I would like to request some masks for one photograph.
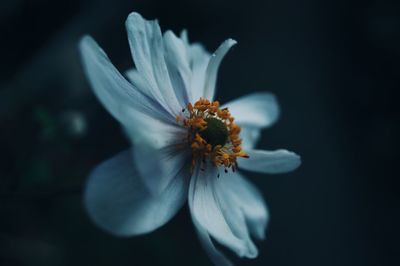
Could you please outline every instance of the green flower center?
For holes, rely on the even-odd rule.
[[[226,143],[228,139],[228,130],[225,124],[220,120],[216,118],[210,117],[204,119],[207,123],[207,128],[204,130],[200,132],[201,137],[203,138],[210,144],[214,147],[214,146],[219,145],[224,146]]]

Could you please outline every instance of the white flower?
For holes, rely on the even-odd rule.
[[[225,54],[236,42],[229,38],[211,55],[199,44],[189,44],[186,33],[179,38],[169,31],[162,35],[157,21],[146,21],[138,13],[131,13],[126,22],[129,42],[136,69],[126,72],[129,82],[112,64],[104,52],[91,37],[84,37],[80,44],[84,68],[95,93],[107,110],[122,124],[133,144],[133,148],[123,152],[99,165],[90,175],[85,192],[85,205],[94,222],[110,233],[121,236],[131,236],[151,232],[168,222],[188,199],[191,216],[202,244],[214,263],[218,265],[231,265],[230,261],[214,246],[214,241],[230,249],[240,257],[255,258],[258,252],[251,238],[263,239],[268,219],[267,209],[259,191],[238,172],[236,168],[265,173],[279,173],[291,171],[301,165],[299,156],[286,150],[266,151],[254,149],[262,128],[272,125],[278,118],[278,106],[274,96],[268,93],[255,93],[238,99],[220,107],[218,102],[213,100],[218,68]]]

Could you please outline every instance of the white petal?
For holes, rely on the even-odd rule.
[[[254,148],[258,141],[261,135],[260,130],[258,127],[250,126],[243,126],[241,127],[240,136],[242,140],[242,148],[245,150],[249,150]]]
[[[239,168],[247,170],[256,172],[273,174],[280,173],[284,173],[289,172],[294,170],[301,164],[301,160],[299,156],[293,152],[281,149],[281,150],[272,151],[256,150],[246,150],[250,158],[240,158],[238,161]]]
[[[153,98],[152,94],[150,92],[149,88],[150,86],[148,82],[137,70],[137,69],[132,68],[125,72],[125,74],[128,79],[133,85],[135,88],[145,95],[150,96],[148,97]],[[162,105],[161,102],[160,105]]]
[[[187,52],[186,47],[183,41],[174,35],[173,31],[167,31],[164,35],[165,60],[167,65],[170,78],[177,97],[182,107],[185,107],[191,99],[190,78],[192,73],[189,64],[189,56]]]
[[[237,43],[236,41],[232,39],[228,39],[222,43],[216,51],[212,56],[207,67],[206,74],[206,78],[204,90],[204,94],[203,96],[207,99],[212,100],[214,97],[216,86],[217,76],[219,67],[222,60],[231,47]]]
[[[184,127],[178,126],[175,121],[174,124],[170,124],[157,120],[153,119],[147,115],[141,114],[137,114],[129,126],[125,128],[129,139],[131,140],[134,145],[146,145],[150,146],[155,149],[159,149],[171,145],[175,145],[176,143],[180,143],[186,138],[187,132]]]
[[[259,239],[263,239],[265,236],[265,231],[269,217],[267,207],[261,194],[255,186],[248,181],[236,171],[235,173],[230,173],[226,175],[220,175],[221,183],[218,187],[218,195],[222,195],[223,199],[221,199],[227,206],[227,212],[236,208],[236,212],[242,212],[249,230],[253,236]],[[249,237],[245,235],[243,237],[250,241]],[[243,233],[248,233],[243,230],[242,229]]]
[[[213,263],[218,266],[233,266],[233,264],[227,259],[225,255],[216,248],[208,232],[207,231],[192,215],[192,219],[196,229],[196,231],[200,240],[200,242],[202,246],[205,250]]]
[[[189,65],[190,63],[190,59],[188,53],[188,49],[183,41],[175,36],[170,30],[164,33],[164,50],[165,48],[164,56],[170,78],[173,86],[172,86],[181,106],[185,107],[191,98],[190,79],[192,73]],[[131,69],[126,72],[126,75],[133,85],[141,90],[145,94],[150,94],[149,88],[150,86],[146,79],[139,73],[137,69]]]
[[[168,114],[158,103],[136,90],[119,72],[112,64],[107,56],[104,52],[90,36],[84,36],[80,43],[80,48],[84,69],[95,93],[98,98],[111,114],[125,126],[135,122],[135,116],[139,113],[144,113],[156,119],[168,122],[173,122],[176,118]]]
[[[243,219],[240,222],[244,224],[244,228],[240,228],[231,217],[225,217],[227,211],[220,208],[226,208],[226,205],[217,194],[218,193],[216,186],[218,186],[219,178],[217,178],[217,168],[210,165],[203,171],[199,170],[197,167],[190,183],[189,190],[189,205],[192,217],[196,226],[197,226],[203,241],[207,241],[207,239],[204,235],[204,230],[218,242],[234,251],[239,256],[254,257],[254,252],[253,247],[249,247],[247,239],[241,239],[243,230],[247,230],[242,216],[237,218]],[[214,250],[214,247],[209,247],[210,250]]]
[[[191,92],[189,96],[191,96],[190,101],[193,103],[200,99],[200,97],[204,97],[204,92],[206,77],[206,73],[207,67],[211,57],[210,53],[207,52],[202,45],[197,43],[189,44],[188,36],[186,31],[182,31],[181,36],[182,41],[185,45],[186,49],[189,59],[189,64],[191,71],[190,84],[190,88]]]
[[[189,149],[183,149],[182,144],[172,145],[161,148],[155,148],[151,145],[145,143],[134,145],[134,158],[138,169],[146,186],[148,187],[149,191],[155,195],[162,193],[174,179],[177,174],[185,169],[187,174],[184,178],[189,178],[190,174],[189,168],[190,162],[190,156]]]
[[[177,136],[177,132],[181,129],[176,126],[175,118],[169,115],[159,104],[143,94],[125,79],[122,76],[114,67],[104,52],[91,37],[84,37],[81,42],[80,45],[85,70],[95,93],[110,113],[123,124],[124,127],[129,134],[136,142],[145,140],[162,146],[168,145]]]
[[[188,45],[189,44],[188,33],[186,29],[185,29],[181,31],[180,37],[182,41],[183,41],[185,45]]]
[[[183,108],[179,103],[171,83],[166,63],[164,57],[164,44],[160,28],[156,20],[151,20],[153,21],[143,19],[140,14],[133,12],[128,17],[126,21],[126,27],[128,34],[128,38],[133,58],[137,69],[149,85],[148,90],[153,97],[164,106],[168,107],[171,114],[176,115]]]
[[[235,186],[236,180],[231,180],[232,173],[227,175],[222,174],[218,181],[215,185],[215,197],[216,197],[222,212],[227,223],[231,229],[233,234],[243,241],[246,246],[245,256],[249,258],[253,258],[257,257],[258,253],[257,247],[254,244],[250,237],[250,233],[246,221],[246,217],[242,207],[249,207],[246,201],[237,197],[242,197],[241,193],[240,195],[235,194],[244,190],[248,193],[245,188],[241,189]],[[258,202],[251,202],[257,204],[261,204]],[[238,184],[243,186],[243,183]],[[254,206],[249,206],[252,208]]]
[[[174,84],[175,92],[176,90],[185,86],[185,90],[183,94],[179,96],[177,91],[177,95],[181,98],[180,102],[185,100],[187,97],[187,101],[182,105],[185,107],[189,101],[193,103],[204,96],[204,86],[206,78],[206,70],[211,56],[204,48],[201,44],[197,43],[189,44],[186,30],[181,33],[181,39],[177,39],[172,32],[167,31],[164,35],[166,50],[165,56],[172,83]],[[137,70],[131,69],[126,72],[126,75],[135,87],[144,88],[146,95],[149,86],[146,81]],[[175,57],[183,58],[176,62],[172,62]]]
[[[121,236],[129,236],[141,234],[153,231],[168,222],[184,204],[187,193],[187,184],[179,173],[174,180],[162,194],[157,197],[152,197],[145,187],[134,166],[130,150],[121,153],[98,166],[90,175],[86,188],[84,196],[84,202],[88,212],[93,221],[105,230],[113,234]]]
[[[264,92],[258,92],[241,97],[235,100],[224,105],[222,108],[228,107],[230,112],[235,119],[236,123],[241,126],[249,126],[261,128],[270,126],[278,119],[279,113],[279,107],[275,97],[272,94]]]

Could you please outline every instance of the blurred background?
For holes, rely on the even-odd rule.
[[[197,238],[186,207],[167,225],[150,234],[132,238],[116,238],[105,233],[92,224],[83,208],[81,193],[86,177],[94,166],[129,146],[117,122],[107,113],[94,96],[83,73],[76,45],[83,34],[90,34],[98,41],[121,72],[132,65],[124,24],[127,15],[132,11],[140,12],[146,19],[158,18],[163,30],[172,29],[177,33],[188,28],[190,41],[202,42],[209,51],[214,51],[224,39],[232,37],[239,43],[224,60],[219,74],[217,98],[224,102],[251,92],[267,90],[277,95],[282,109],[281,119],[275,126],[265,131],[259,147],[266,149],[286,148],[302,155],[303,164],[296,172],[280,175],[245,174],[262,190],[270,209],[271,218],[265,242],[256,243],[261,251],[257,260],[233,260],[240,265],[400,265],[399,239],[400,203],[398,166],[400,129],[398,92],[400,85],[400,1],[328,1],[306,0],[226,1],[218,0],[186,1],[131,0],[127,1],[89,0],[52,1],[48,0],[2,0],[0,4],[0,228],[0,265],[211,265]]]

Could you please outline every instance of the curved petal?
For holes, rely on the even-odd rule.
[[[159,104],[136,89],[126,80],[112,64],[105,53],[90,36],[84,36],[81,40],[79,45],[84,68],[92,87],[96,95],[109,112],[119,121],[125,126],[135,122],[135,116],[139,113],[143,113],[148,115],[153,118],[166,122],[173,122],[176,118],[168,114]]]
[[[228,39],[222,43],[212,56],[208,64],[206,72],[206,79],[204,89],[204,93],[203,97],[207,98],[205,99],[213,100],[216,88],[216,85],[218,70],[222,60],[231,47],[237,43],[236,41],[232,39]]]
[[[265,235],[265,231],[269,217],[267,207],[261,194],[256,187],[244,178],[240,173],[236,172],[234,173],[230,172],[229,174],[223,175],[222,174],[220,184],[217,188],[218,194],[222,198],[219,200],[225,202],[227,215],[234,215],[239,216],[243,215],[245,221],[250,233],[257,239],[264,239]],[[249,241],[251,241],[248,235],[241,236]],[[242,234],[247,234],[247,230],[242,230]],[[242,220],[234,217],[233,217],[239,221]],[[244,228],[244,224],[239,225]],[[234,212],[231,210],[237,210]]]
[[[180,99],[179,101],[184,103],[181,105],[186,106],[188,102],[196,102],[199,98],[204,96],[204,86],[206,78],[206,70],[211,56],[204,48],[201,44],[197,43],[189,44],[186,31],[182,31],[180,39],[175,36],[172,32],[168,31],[164,34],[165,48],[165,58],[167,63],[168,69],[174,89],[184,93],[178,94],[177,95]],[[136,69],[130,69],[125,74],[134,86],[140,88],[138,89],[144,88],[146,94],[147,89],[149,86],[146,81]],[[181,58],[178,60],[173,60],[176,58]]]
[[[189,44],[188,36],[186,31],[182,31],[181,36],[182,41],[185,45],[186,49],[189,59],[189,65],[191,70],[190,85],[190,89],[191,93],[188,95],[192,98],[188,99],[193,103],[200,99],[200,97],[204,97],[204,92],[206,77],[206,72],[208,64],[210,60],[211,55],[206,51],[202,45],[197,43]]]
[[[179,102],[182,107],[185,107],[191,99],[190,78],[192,73],[189,64],[189,56],[187,52],[186,47],[184,43],[180,38],[176,37],[172,31],[168,31],[164,33],[164,37],[165,59],[168,69],[168,71],[175,93],[178,98]]]
[[[253,149],[256,145],[261,135],[260,129],[258,127],[250,126],[243,126],[241,127],[240,136],[242,140],[242,147],[244,150],[248,150]]]
[[[172,115],[176,116],[183,107],[180,105],[171,82],[164,56],[164,43],[159,25],[156,20],[146,20],[142,18],[140,14],[133,12],[128,17],[126,21],[126,27],[128,34],[128,38],[133,58],[136,66],[139,72],[148,83],[148,93],[157,101],[167,108]]]
[[[133,162],[131,151],[129,150],[120,153],[114,157],[100,164],[91,174],[88,181],[84,195],[84,204],[90,216],[95,223],[105,230],[115,235],[124,236],[128,236],[142,234],[150,232],[163,225],[171,219],[181,207],[185,201],[187,193],[187,179],[183,178],[182,173],[178,173],[174,179],[164,191],[157,197],[153,197],[147,190],[138,174]]]
[[[200,242],[202,246],[203,247],[213,263],[216,265],[221,266],[233,266],[233,264],[227,259],[225,255],[216,248],[208,232],[207,231],[192,215],[192,219],[196,229],[197,234],[200,240]]]
[[[131,121],[131,127],[127,129],[128,135],[135,144],[141,143],[144,141],[149,140],[151,141],[146,141],[156,148],[160,148],[169,145],[173,144],[176,139],[180,140],[185,138],[181,134],[187,134],[183,127],[179,126],[176,122],[176,117],[173,122],[167,123],[163,123],[145,115],[140,114],[136,117],[136,121]],[[136,69],[130,69],[124,73],[128,79],[138,90],[143,91],[144,94],[147,93],[148,83]],[[165,143],[165,145],[161,144]]]
[[[205,248],[208,252],[212,251],[213,255],[216,247],[210,246],[210,241],[205,235],[205,231],[218,242],[234,251],[239,256],[252,258],[256,256],[254,248],[247,239],[243,237],[247,229],[245,225],[244,216],[239,214],[237,208],[231,210],[236,214],[228,215],[227,202],[221,198],[220,192],[218,188],[221,184],[217,175],[217,168],[209,164],[204,171],[199,170],[197,166],[195,174],[192,177],[189,188],[189,205],[192,217],[203,242],[209,248]],[[222,253],[216,252],[222,256]],[[239,221],[235,220],[237,217]]]
[[[135,146],[134,153],[134,157],[136,164],[144,183],[148,188],[148,190],[156,196],[164,191],[174,179],[177,174],[185,169],[186,169],[186,174],[185,178],[189,178],[190,174],[189,168],[190,162],[190,154],[188,149],[184,149],[181,144],[171,145],[158,149],[144,143]]]
[[[227,107],[234,118],[236,123],[241,126],[249,126],[261,128],[271,126],[278,119],[279,115],[279,107],[277,102],[275,96],[269,93],[263,92],[257,92],[239,98],[233,101],[229,102],[222,107],[223,108]]]
[[[274,151],[254,150],[245,150],[250,157],[246,159],[240,158],[238,162],[239,168],[247,170],[256,172],[273,174],[290,172],[296,169],[301,163],[300,156],[292,152],[285,150],[282,149]]]
[[[141,114],[137,114],[134,119],[125,129],[128,137],[134,145],[146,145],[150,146],[154,149],[160,149],[167,146],[182,142],[182,139],[185,139],[187,132],[184,127],[177,125],[176,122],[173,124],[169,124],[153,119],[147,115]]]
[[[238,195],[233,194],[239,190],[235,187],[229,187],[225,184],[234,181],[228,180],[231,175],[223,175],[219,178],[221,179],[215,186],[215,194],[220,206],[222,212],[224,216],[226,221],[231,229],[234,235],[241,239],[245,243],[246,247],[246,257],[251,258],[257,257],[258,253],[257,247],[254,244],[250,237],[250,233],[246,223],[246,216],[241,208],[247,203],[241,201],[237,199]]]
[[[150,96],[148,97],[153,98],[149,90],[150,86],[147,80],[139,73],[137,69],[136,69],[133,68],[126,71],[125,74],[128,79],[133,85],[135,88],[145,95]]]
[[[91,37],[86,36],[82,39],[80,45],[84,67],[90,82],[96,95],[107,109],[125,128],[131,138],[137,142],[145,141],[157,144],[159,146],[164,146],[172,142],[178,135],[177,133],[182,129],[176,125],[175,118],[168,114],[163,107],[142,93],[125,79],[112,64],[104,52]]]

